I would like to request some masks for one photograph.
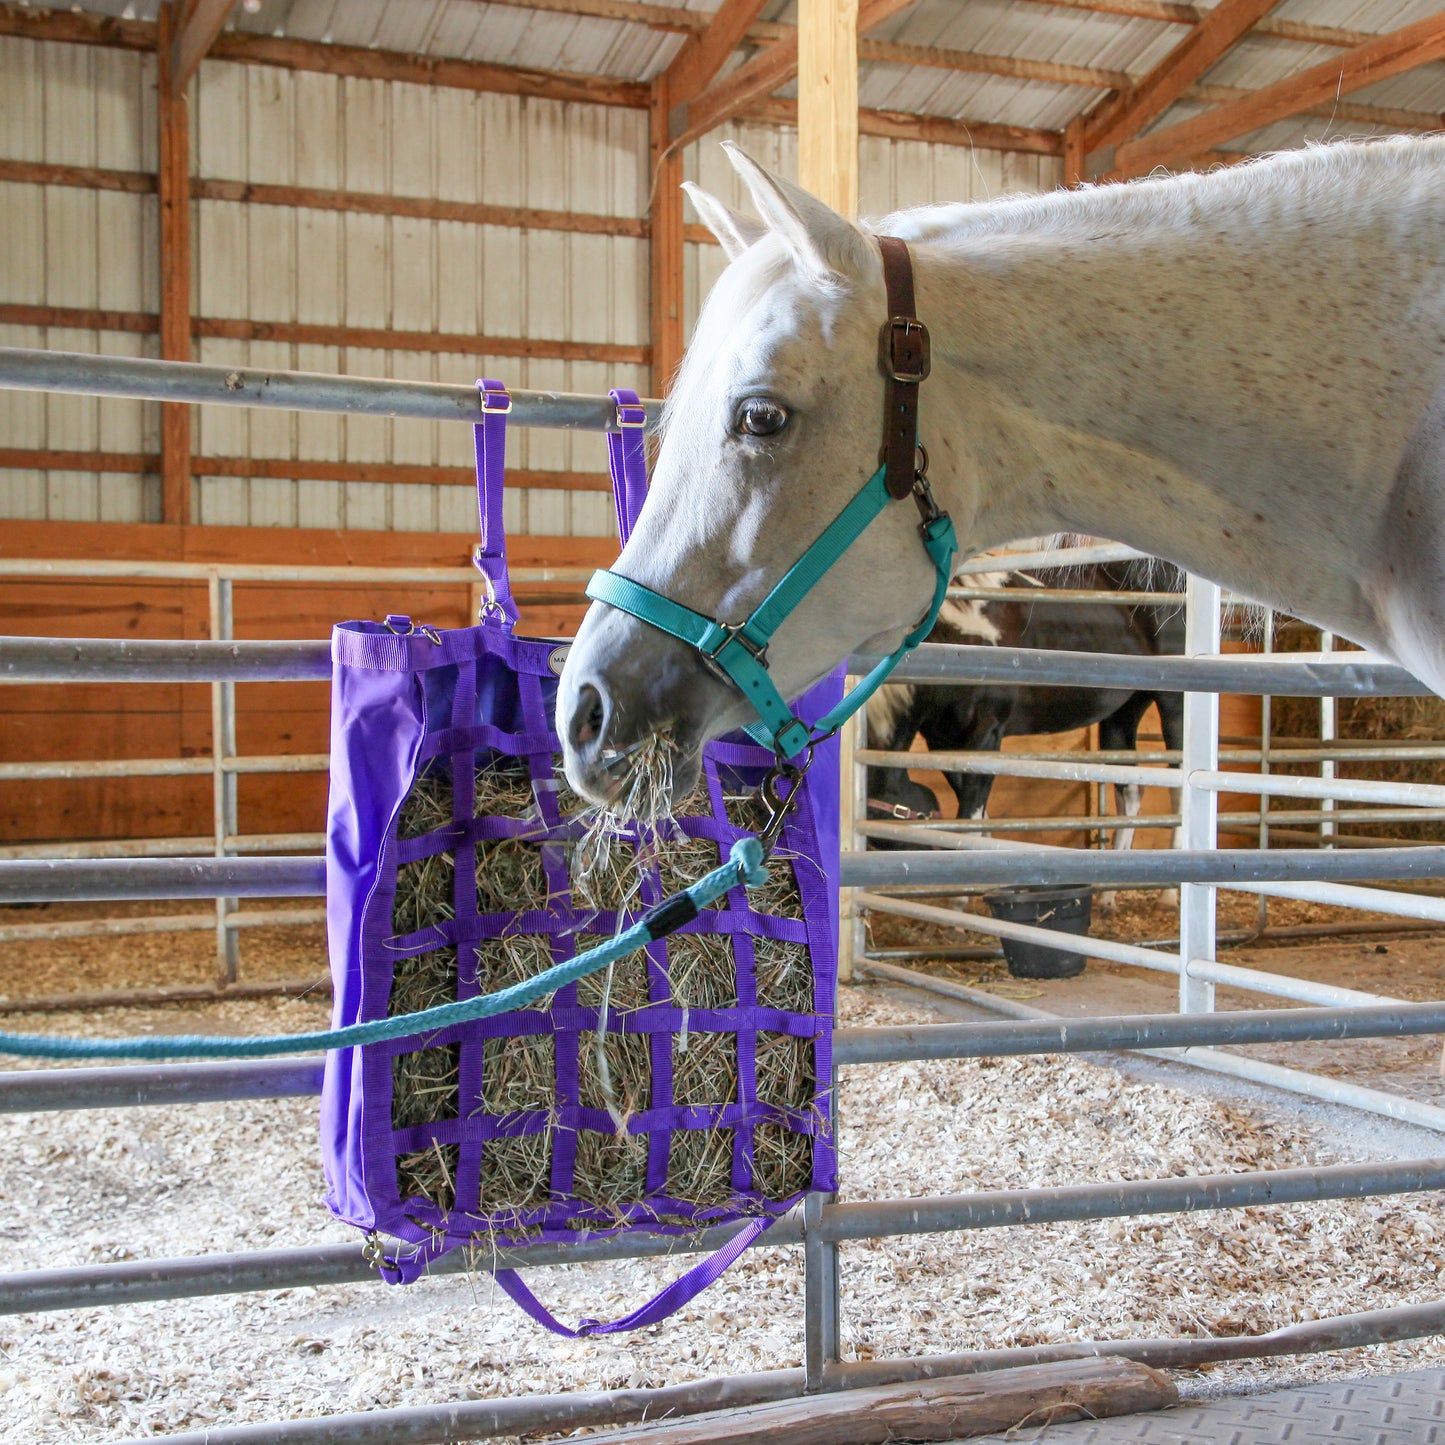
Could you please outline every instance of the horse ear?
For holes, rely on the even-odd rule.
[[[781,237],[799,260],[824,279],[839,276],[861,277],[866,274],[874,253],[862,231],[804,189],[767,171],[732,142],[722,142],[732,164],[742,178],[766,226]]]
[[[691,182],[683,181],[682,187],[689,197],[703,222],[718,240],[730,261],[735,259],[766,233],[766,228],[758,221],[734,212],[718,199]]]

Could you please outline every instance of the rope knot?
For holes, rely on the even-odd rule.
[[[737,867],[740,881],[747,887],[757,887],[767,882],[770,876],[764,864],[765,857],[762,845],[756,837],[744,837],[734,843],[728,859]]]

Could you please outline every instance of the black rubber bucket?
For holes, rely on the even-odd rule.
[[[995,891],[985,895],[985,901],[992,915],[1001,920],[1052,929],[1078,935],[1087,935],[1090,927],[1093,889],[1020,887]],[[1071,977],[1082,973],[1087,965],[1085,954],[1005,937],[1000,940],[1010,974],[1016,977],[1038,979]]]

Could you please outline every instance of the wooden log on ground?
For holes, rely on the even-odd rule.
[[[1178,1405],[1178,1392],[1166,1375],[1145,1365],[1116,1357],[1061,1362],[816,1395],[627,1428],[621,1432],[589,1437],[589,1445],[791,1445],[877,1445],[890,1441],[954,1441],[1025,1425],[1033,1426],[1107,1417]]]

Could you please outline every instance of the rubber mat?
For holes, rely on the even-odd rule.
[[[1445,1445],[1445,1369],[1428,1369],[1401,1374],[1327,1383],[1183,1406],[1177,1409],[1093,1422],[1079,1421],[974,1438],[968,1445],[1018,1445],[1036,1441],[1054,1445],[1126,1445],[1130,1442],[1146,1442],[1150,1445],[1316,1445]]]

